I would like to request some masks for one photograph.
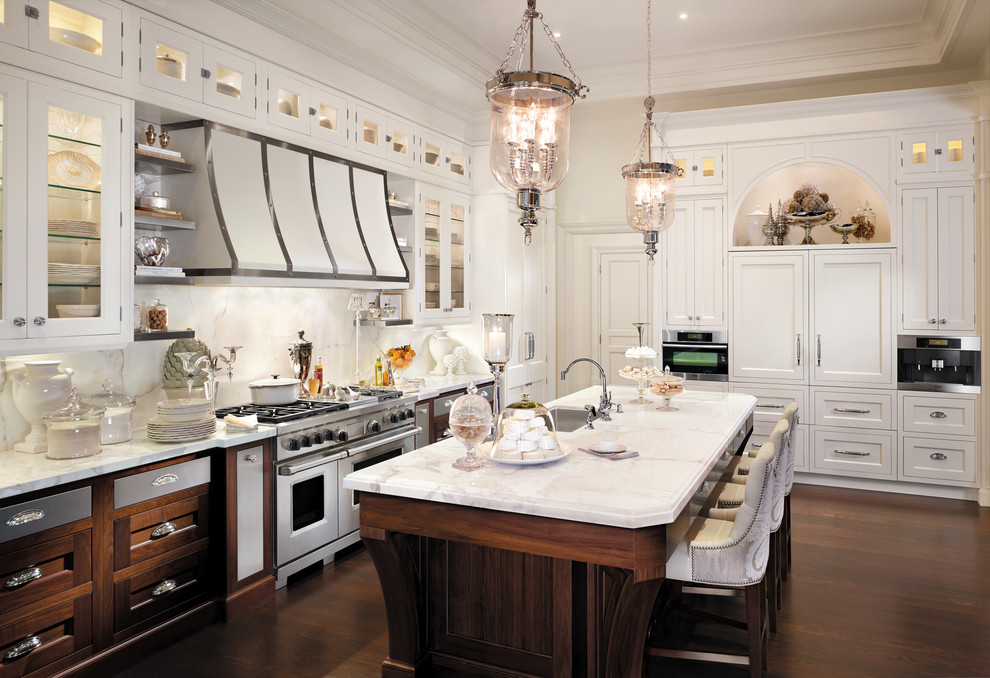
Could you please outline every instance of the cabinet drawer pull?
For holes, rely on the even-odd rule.
[[[177,584],[174,580],[166,579],[154,588],[151,593],[151,597],[156,597],[170,593],[177,588]]]
[[[4,584],[4,589],[16,589],[44,576],[41,569],[37,567],[30,567],[19,572],[10,577]]]
[[[943,461],[948,458],[946,454],[939,452],[935,452],[930,455],[930,459],[938,461]]]
[[[821,366],[822,349],[821,346],[821,334],[818,334],[816,340],[816,353],[817,365]]]
[[[443,431],[441,438],[444,439],[452,437],[452,431],[449,427]]]
[[[161,486],[172,483],[177,482],[179,479],[177,475],[172,473],[168,473],[160,476],[156,478],[152,481],[151,485],[156,487]]]
[[[767,404],[757,403],[757,407],[760,407],[770,409],[784,409],[785,406],[781,404]]]
[[[445,407],[449,408],[453,406],[453,401],[452,399],[448,399],[443,403],[444,407]]]
[[[10,661],[26,655],[30,653],[42,645],[42,640],[37,636],[32,635],[18,642],[5,653],[4,657],[4,661]]]
[[[18,526],[44,518],[46,513],[41,509],[27,509],[16,514],[6,521],[6,525],[12,527]]]
[[[849,408],[833,408],[834,412],[842,413],[863,414],[868,414],[872,411],[867,409],[868,410]]]
[[[850,456],[866,457],[871,455],[871,453],[867,451],[841,450],[836,449],[832,451],[835,454]]]
[[[167,520],[158,526],[150,533],[150,538],[155,539],[160,538],[168,535],[172,533],[177,529],[175,524]]]
[[[941,411],[934,411],[929,414],[930,418],[941,419],[947,418],[947,414]]]

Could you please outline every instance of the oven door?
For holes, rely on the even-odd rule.
[[[341,452],[327,456],[318,454],[301,457],[275,465],[276,485],[275,491],[276,511],[276,567],[282,566],[335,540],[338,536],[338,523],[336,513],[338,498],[338,463],[345,453]]]
[[[662,365],[670,367],[671,372],[684,376],[690,379],[698,379],[716,381],[728,381],[728,349],[727,344],[707,344],[679,343],[672,342],[662,344]]]
[[[339,536],[343,537],[359,529],[359,492],[342,487],[343,479],[349,474],[367,467],[399,456],[415,449],[415,439],[422,429],[413,425],[398,431],[390,431],[362,445],[350,449],[347,458],[340,460],[338,469],[340,486],[338,494],[339,508],[338,514]]]

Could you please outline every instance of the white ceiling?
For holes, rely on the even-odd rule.
[[[990,0],[830,0],[826,3],[789,0],[653,0],[653,92],[662,95],[728,92],[813,83],[925,74],[963,82],[990,69]],[[239,9],[270,19],[280,14],[282,29],[324,36],[330,52],[333,45],[359,51],[381,68],[408,82],[410,91],[426,91],[426,96],[459,108],[467,117],[487,109],[482,84],[500,65],[526,7],[523,0],[238,0]],[[589,103],[644,96],[646,87],[646,0],[538,0],[537,7],[552,30],[561,33],[560,44],[580,79],[591,88]],[[536,30],[536,69],[567,73],[544,33]]]

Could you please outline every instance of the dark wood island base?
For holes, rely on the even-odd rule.
[[[664,575],[666,556],[665,525],[629,529],[362,492],[360,533],[377,569],[383,592],[388,622],[389,655],[382,664],[382,678],[437,676],[542,676],[558,678],[592,676],[623,678],[640,675],[649,616]]]

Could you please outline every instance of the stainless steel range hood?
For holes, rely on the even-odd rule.
[[[171,178],[168,183],[172,205],[197,222],[194,231],[170,231],[171,260],[178,262],[201,283],[323,287],[400,288],[409,286],[409,271],[398,248],[388,208],[385,171],[207,120],[169,125],[173,147],[197,170],[194,174]]]

